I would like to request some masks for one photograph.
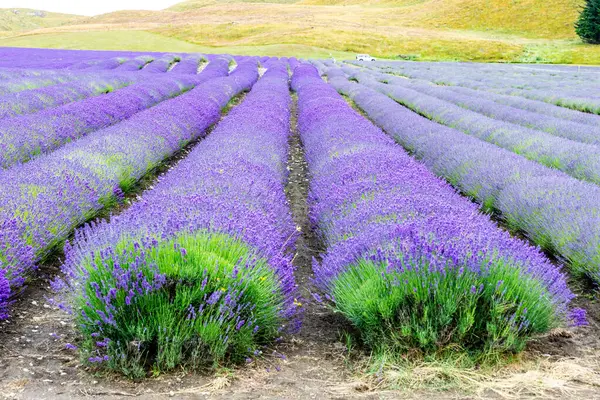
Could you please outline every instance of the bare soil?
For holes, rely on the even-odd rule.
[[[472,371],[465,375],[466,386],[448,391],[435,390],[434,384],[428,389],[426,382],[444,379],[447,373],[426,365],[412,370],[415,380],[409,389],[390,390],[365,377],[359,368],[369,356],[357,351],[349,353],[343,341],[343,333],[351,330],[341,317],[313,299],[311,259],[319,256],[320,244],[308,221],[306,199],[309,179],[300,139],[295,129],[295,114],[292,123],[294,128],[290,139],[289,180],[286,190],[295,221],[302,233],[298,241],[295,255],[296,277],[305,307],[303,326],[299,333],[285,338],[272,348],[265,350],[265,356],[242,367],[218,370],[216,374],[204,375],[181,370],[135,382],[110,374],[100,374],[81,364],[76,352],[66,349],[64,344],[78,342],[69,316],[48,304],[47,298],[52,296],[48,282],[59,274],[60,256],[46,262],[36,278],[14,304],[12,319],[0,324],[0,399],[72,399],[91,398],[112,400],[129,398],[156,399],[406,399],[539,398],[600,399],[600,306],[594,289],[573,281],[572,288],[579,296],[574,303],[588,311],[590,326],[556,331],[531,342],[521,359],[484,377]],[[190,149],[186,149],[171,162],[176,163]],[[151,187],[151,179],[139,185],[144,189]],[[173,164],[166,163],[159,172],[167,171]]]

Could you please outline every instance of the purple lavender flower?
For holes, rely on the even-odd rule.
[[[256,60],[241,60],[229,77],[216,79],[192,91],[226,87],[223,91],[208,92],[220,105],[207,111],[219,113],[233,95],[252,86],[250,93],[220,121],[214,130],[137,202],[111,221],[91,224],[77,231],[75,239],[67,249],[64,271],[68,278],[69,298],[78,300],[71,306],[87,308],[89,317],[77,319],[85,332],[100,329],[105,337],[111,338],[111,346],[118,347],[117,337],[127,344],[144,343],[139,350],[148,360],[164,367],[161,352],[177,346],[194,346],[217,328],[217,344],[207,344],[220,350],[215,355],[203,347],[199,349],[220,360],[224,351],[237,348],[239,337],[255,336],[250,351],[275,336],[287,325],[296,326],[295,286],[290,252],[297,234],[285,194],[290,126],[291,103],[288,72],[282,63],[274,63],[257,83]],[[243,245],[247,256],[226,261],[229,255],[216,253],[214,266],[198,245],[200,238],[229,238],[233,244]],[[161,321],[159,328],[148,322],[160,316],[157,309],[146,307],[154,299],[164,299],[164,306],[174,308],[174,321]],[[174,257],[178,268],[173,270],[157,256],[163,251]],[[204,262],[196,273],[185,272],[186,261],[198,262],[199,257]],[[263,287],[268,284],[264,299],[249,291],[250,285]],[[196,111],[186,108],[191,114],[206,113],[202,104],[193,106]],[[116,287],[120,289],[116,297],[104,294]],[[149,330],[142,334],[131,326],[143,327],[145,323]],[[188,293],[179,308],[180,293]],[[86,304],[81,300],[87,296],[93,300]],[[259,333],[257,321],[265,326]],[[150,342],[156,342],[159,346],[146,346]],[[97,268],[108,273],[96,274]],[[229,251],[225,242],[223,252]]]
[[[575,308],[571,310],[570,318],[571,322],[571,325],[575,327],[580,326],[584,326],[588,325],[587,316],[587,311],[581,308]]]
[[[201,84],[184,95],[164,102],[109,128],[96,131],[49,154],[41,156],[27,163],[14,166],[0,174],[0,257],[6,277],[11,283],[11,290],[18,290],[29,273],[35,270],[35,262],[70,234],[72,230],[103,208],[103,199],[110,198],[115,187],[127,188],[151,168],[181,148],[183,144],[202,136],[211,125],[218,121],[221,110],[234,95],[250,87],[256,78],[256,73],[250,66],[240,69],[228,77],[216,78]],[[142,280],[140,290],[148,290],[159,281],[150,283]],[[200,73],[197,78],[180,75],[177,79],[203,80]],[[19,190],[14,190],[14,182],[20,182]],[[112,320],[107,313],[102,319]],[[80,233],[85,236],[86,228]],[[156,279],[165,279],[157,275]]]
[[[431,293],[427,278],[441,282],[451,276],[458,281],[466,283],[461,293],[476,293],[481,281],[486,282],[491,266],[499,265],[519,274],[520,279],[539,283],[549,295],[553,310],[549,318],[550,324],[566,321],[569,301],[573,298],[559,269],[551,264],[539,250],[499,229],[487,216],[478,212],[477,206],[459,194],[445,182],[437,178],[422,164],[413,159],[387,135],[352,109],[337,93],[333,87],[323,82],[314,67],[301,65],[295,69],[291,84],[298,94],[298,124],[312,180],[309,194],[310,218],[327,248],[321,263],[314,263],[316,282],[341,308],[339,291],[346,289],[340,281],[350,269],[360,275],[357,263],[369,261],[380,267],[377,275],[384,283],[390,274],[390,288],[394,275],[407,276],[394,290],[406,290],[417,301]],[[348,309],[343,309],[344,313],[360,320],[362,312],[369,313],[368,306],[348,301]],[[333,77],[329,82],[354,97],[352,83]],[[513,328],[517,312],[511,309],[501,322]],[[366,109],[376,118],[387,112],[387,108],[373,105]],[[396,120],[402,129],[415,130],[411,120]],[[424,132],[415,141],[421,140],[432,133]],[[369,104],[371,98],[364,96],[364,103]],[[358,287],[348,287],[348,291],[355,291]],[[474,283],[468,283],[471,277],[476,277]],[[388,289],[381,292],[381,297],[388,293]],[[515,296],[512,291],[503,296]],[[404,310],[395,310],[400,315]]]
[[[596,281],[600,281],[600,268],[598,250],[600,239],[600,208],[597,200],[600,196],[598,185],[582,182],[556,170],[548,168],[511,152],[454,129],[436,123],[413,112],[380,93],[364,86],[349,81],[344,77],[332,77],[329,82],[338,90],[348,95],[383,129],[418,158],[435,174],[445,178],[464,193],[473,197],[488,210],[492,209],[502,214],[511,226],[525,232],[537,244],[567,260],[576,273],[586,275]]]

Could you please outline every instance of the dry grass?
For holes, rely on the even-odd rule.
[[[596,395],[600,386],[600,362],[597,354],[579,358],[564,358],[560,359],[546,358],[525,353],[518,359],[506,364],[485,367],[480,365],[467,366],[463,360],[457,358],[449,359],[410,360],[402,359],[369,361],[357,368],[358,373],[354,387],[362,387],[364,391],[383,393],[390,391],[410,397],[417,393],[444,393],[453,398],[473,398],[488,399],[492,398],[509,399],[536,398],[548,399],[581,398],[590,398]],[[366,375],[361,372],[366,369],[371,369]],[[378,367],[376,371],[372,371],[374,365]]]

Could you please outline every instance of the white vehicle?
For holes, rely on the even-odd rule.
[[[359,61],[376,61],[375,58],[370,56],[371,55],[365,54],[357,54],[356,56],[356,60]]]

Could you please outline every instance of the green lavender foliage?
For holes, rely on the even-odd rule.
[[[77,318],[77,324],[85,340],[81,345],[82,355],[92,363],[104,363],[108,369],[119,371],[133,378],[144,377],[149,369],[156,373],[169,370],[179,365],[195,369],[213,368],[222,363],[236,363],[251,357],[260,346],[278,336],[282,321],[280,313],[284,299],[280,293],[276,273],[246,244],[225,234],[199,232],[183,235],[150,248],[144,248],[136,240],[124,240],[117,244],[109,257],[98,252],[83,264],[89,275],[80,297],[76,300],[77,308],[83,311]],[[131,273],[127,280],[128,287],[121,287],[115,268]],[[144,295],[131,287],[151,287]],[[128,288],[136,294],[131,296]]]

